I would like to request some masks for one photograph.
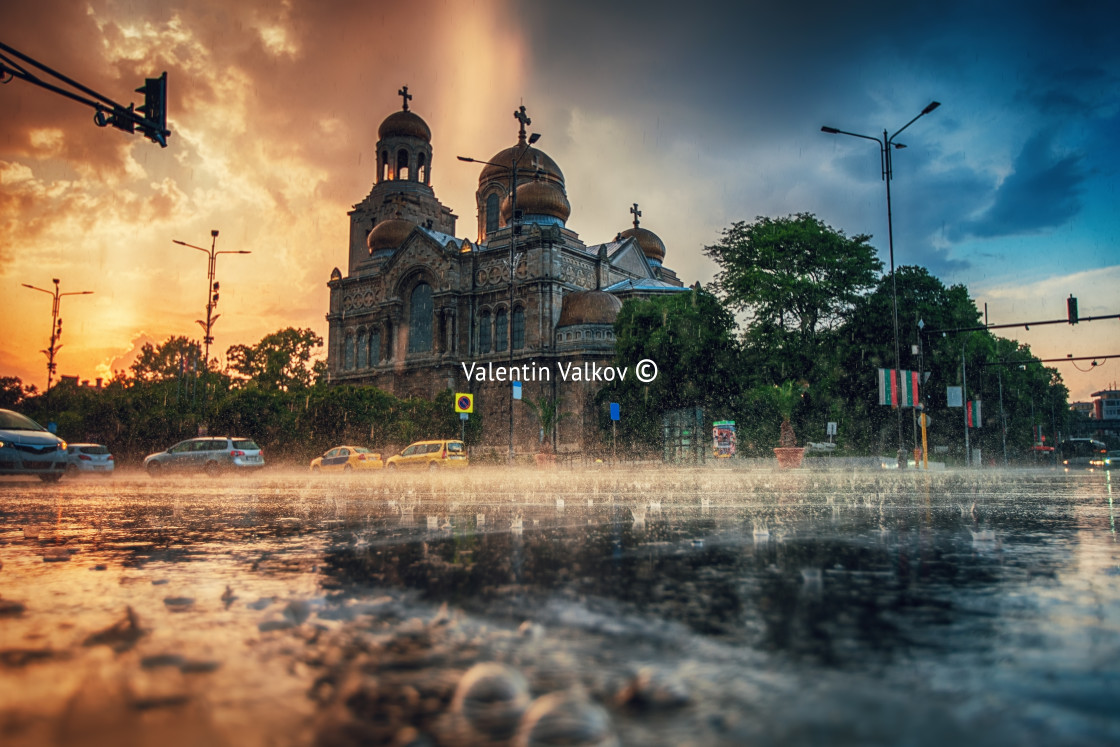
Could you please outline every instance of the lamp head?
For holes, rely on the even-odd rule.
[[[830,134],[839,134],[839,130],[833,127],[826,126],[822,126],[820,131]]]
[[[215,238],[219,235],[219,231],[216,229],[212,230],[211,231],[211,236]]]
[[[528,143],[531,145],[536,143],[541,138],[540,134],[536,133],[531,133],[528,139]]]
[[[457,159],[464,162],[473,162],[476,160],[475,159],[468,157],[461,156],[457,156]]]
[[[937,101],[933,101],[925,107],[922,111],[922,115],[928,114],[938,108],[941,104]]]

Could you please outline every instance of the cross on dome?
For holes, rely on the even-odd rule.
[[[633,223],[635,229],[639,227],[639,219],[643,213],[637,208],[639,207],[637,203],[634,203],[630,211],[634,218]]]
[[[403,102],[403,110],[408,112],[409,108],[408,101],[414,97],[408,93],[408,87],[409,86],[405,85],[398,91],[398,95],[402,96]]]
[[[527,115],[525,106],[521,105],[518,110],[513,113],[513,115],[519,122],[519,142],[523,144],[526,140],[526,127],[531,124],[531,120]]]

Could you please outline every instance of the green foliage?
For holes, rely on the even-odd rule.
[[[637,445],[661,448],[661,415],[665,410],[702,407],[707,418],[722,419],[735,408],[742,377],[733,316],[712,294],[696,289],[649,300],[628,300],[624,304],[615,323],[616,347],[612,365],[630,369],[626,380],[607,385],[597,396],[600,403],[619,402],[625,415],[619,426],[620,438]],[[637,381],[634,367],[643,359],[653,360],[659,368],[657,379],[647,384]]]
[[[812,214],[800,213],[782,218],[758,217],[753,223],[737,222],[724,231],[720,241],[703,251],[720,266],[715,281],[716,293],[733,308],[746,311],[752,322],[795,332],[805,341],[823,330],[835,328],[864,292],[872,288],[882,267],[866,234],[849,237],[825,224]]]
[[[542,396],[536,400],[526,396],[522,401],[530,409],[540,424],[543,437],[541,448],[542,453],[547,453],[553,451],[556,434],[556,425],[571,413],[561,411],[562,402],[560,397],[548,397]]]
[[[290,391],[309,388],[322,374],[326,366],[320,360],[313,364],[312,360],[315,350],[323,345],[322,338],[309,329],[296,329],[290,327],[265,336],[256,346],[234,345],[228,349],[227,354],[230,368],[244,379],[244,384],[270,390]]]
[[[0,408],[7,409],[13,409],[19,407],[24,397],[24,391],[21,378],[16,377],[0,377]]]

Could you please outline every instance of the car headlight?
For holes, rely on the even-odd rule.
[[[61,451],[65,451],[69,448],[67,442],[63,441],[62,441],[59,446],[59,447]]]

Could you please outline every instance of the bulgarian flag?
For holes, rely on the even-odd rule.
[[[915,407],[919,400],[919,375],[917,371],[913,371],[879,368],[878,372],[879,404],[895,407]]]
[[[978,428],[982,427],[981,405],[981,400],[968,401],[966,414],[968,427],[974,428]]]
[[[888,369],[880,368],[878,372],[879,405],[899,406],[899,397],[897,371],[894,369]]]

